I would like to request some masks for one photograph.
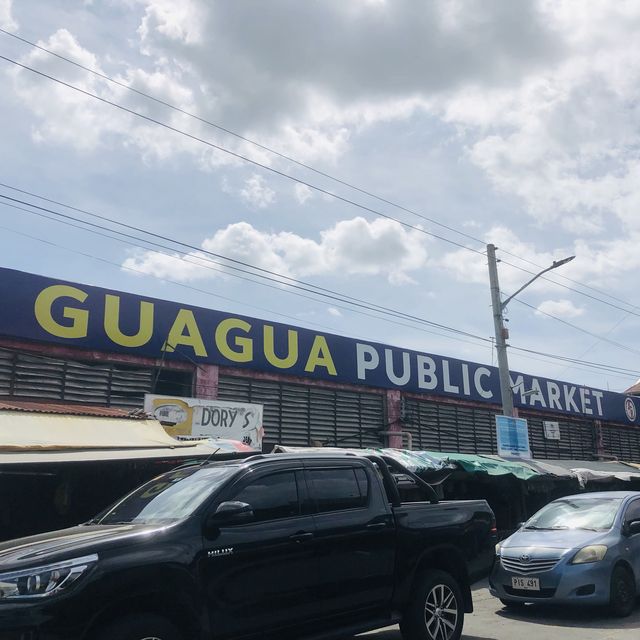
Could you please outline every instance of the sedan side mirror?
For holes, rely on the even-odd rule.
[[[631,536],[640,533],[640,519],[636,520],[633,520],[626,523],[624,529],[626,535]]]

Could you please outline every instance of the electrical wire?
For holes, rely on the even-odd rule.
[[[250,163],[274,174],[303,185],[322,194],[401,225],[404,227],[483,256],[483,251],[476,250],[450,239],[439,235],[401,220],[314,184],[291,175],[210,141],[172,126],[166,123],[141,113],[88,91],[5,56],[0,55],[0,59],[15,65],[28,71],[111,106],[129,114],[162,127],[166,129],[229,155],[244,162]]]
[[[7,198],[8,199],[14,202],[17,201],[22,203],[28,206],[32,206],[41,210],[50,212],[57,216],[59,214],[68,219],[69,220],[64,221],[67,224],[73,227],[78,228],[84,231],[89,231],[110,239],[122,242],[129,245],[148,250],[148,246],[142,246],[139,244],[132,243],[130,240],[122,240],[122,238],[118,238],[104,234],[95,230],[96,228],[113,233],[116,233],[130,239],[134,239],[138,242],[142,242],[153,245],[157,247],[163,247],[157,243],[151,242],[145,239],[141,239],[131,235],[132,234],[123,234],[122,232],[105,227],[69,216],[54,211],[25,201],[19,201],[16,199],[11,198]],[[224,269],[217,269],[214,267],[208,265],[204,265],[194,261],[193,259],[199,260],[201,257],[191,256],[182,251],[181,253],[185,254],[185,258],[178,258],[169,254],[162,252],[156,252],[161,254],[177,260],[185,260],[192,263],[202,267],[225,273],[228,275],[233,275],[236,277],[240,277],[241,279],[256,283],[249,278],[245,278],[236,274],[230,274]],[[469,336],[476,340],[481,340],[486,342],[490,342],[490,339],[485,338],[466,332],[464,333]],[[35,212],[12,205],[8,203],[2,203],[27,213],[35,214]],[[72,220],[80,223],[92,226],[94,229],[87,229],[76,224],[67,221]],[[360,312],[364,315],[378,319],[382,319],[378,316],[374,315],[363,312]],[[402,323],[397,323],[397,322],[393,324],[400,324],[409,328],[416,329],[418,328],[413,325],[409,325]],[[46,216],[42,216],[49,220],[56,222],[62,222],[59,220]],[[120,224],[116,222],[101,215],[100,217],[116,224]],[[259,283],[268,286],[279,290],[279,288],[272,285],[268,285],[265,283]],[[306,298],[316,302],[317,300],[308,296],[300,296]],[[441,337],[446,337],[442,334],[440,334],[433,332],[428,332],[426,333],[431,333],[437,335]],[[353,311],[354,310],[339,305],[335,305],[344,309]],[[134,228],[138,231],[145,233],[145,230],[137,228]],[[536,309],[532,305],[528,305],[526,302],[525,305],[533,309]],[[595,337],[601,338],[599,336],[587,332]],[[169,250],[175,250],[174,248],[164,247]],[[619,345],[618,343],[613,343],[617,346],[624,347],[623,345]],[[410,320],[416,320],[416,317],[411,317]],[[379,313],[379,309],[371,309]],[[447,327],[447,330],[451,330],[454,328]],[[6,197],[1,194],[0,193],[0,197],[6,198]],[[214,261],[210,261],[216,264],[221,264]],[[159,234],[149,234],[156,236]],[[192,247],[192,248],[197,250],[197,247]],[[123,225],[129,227],[131,225]],[[580,330],[578,327],[573,327]],[[170,241],[172,239],[166,238]],[[317,293],[312,291],[311,291],[311,293]],[[581,331],[586,332],[585,329]],[[611,374],[614,372],[610,370]],[[138,269],[133,271],[139,271]],[[561,322],[565,322],[559,319]],[[187,258],[192,258],[191,260]]]
[[[47,79],[130,114],[196,141],[241,160],[255,165],[265,170],[308,187],[323,194],[378,216],[395,222],[407,228],[480,255],[484,256],[485,252],[477,250],[447,238],[411,224],[311,183],[259,162],[214,143],[179,129],[168,124],[85,90],[5,56],[0,55],[0,59],[15,65]],[[541,279],[549,282],[583,296],[623,311],[629,310],[596,297],[574,288],[562,284],[543,275]],[[502,260],[503,263],[526,273],[535,275],[535,273],[512,263]]]
[[[477,237],[445,224],[437,220],[374,193],[347,181],[336,177],[313,167],[292,157],[231,130],[219,124],[190,112],[182,108],[135,88],[108,75],[84,65],[16,34],[0,28],[0,33],[19,41],[98,77],[124,89],[216,129],[323,177],[384,203],[473,241],[484,245],[485,241]],[[557,273],[557,277],[595,292],[640,311],[639,307],[621,298],[614,296],[608,292]],[[503,255],[508,255],[540,269],[544,267],[529,259],[524,258],[506,250],[502,249]],[[542,279],[559,286],[565,286],[552,278],[546,276]],[[516,265],[503,260],[505,265],[533,274]]]
[[[531,304],[518,298],[513,299],[522,305],[531,309],[538,313],[550,318],[584,334],[588,335],[613,346],[637,355],[640,355],[640,350],[638,350],[594,333],[581,327],[547,312],[543,311]]]
[[[96,257],[95,259],[111,264],[119,268],[136,273],[153,277],[165,282],[203,293],[208,293],[227,300],[277,314],[299,323],[299,319],[267,309],[249,304],[195,287],[161,277],[150,274],[145,271],[122,265]],[[477,346],[477,344],[441,333],[430,331],[414,324],[408,324],[404,322],[392,321],[384,315],[377,315],[335,303],[335,307],[354,313],[375,319],[390,322],[396,326],[401,326],[445,338]],[[38,212],[34,212],[11,204],[0,202],[0,204],[14,209],[33,214],[56,223],[60,223],[106,238],[144,249],[149,248],[91,229],[87,229],[78,225],[47,216]],[[187,260],[197,266],[215,271],[253,283],[310,300],[316,303],[321,302],[317,299],[292,291],[284,290],[278,287],[233,274],[221,269],[216,269],[212,267]],[[66,250],[74,251],[67,247],[13,230],[13,232]],[[490,339],[463,331],[462,334],[479,341],[490,342]],[[153,249],[154,252],[176,260],[183,260],[185,259]],[[78,251],[74,252],[92,259],[94,256]],[[459,330],[446,327],[453,333],[458,334]],[[374,308],[369,309],[376,313],[382,314],[384,313]],[[429,324],[428,322],[416,317],[416,322],[420,321]],[[326,326],[318,325],[326,330]],[[392,314],[385,314],[395,318]],[[404,316],[398,316],[401,320]],[[332,332],[336,329],[328,329]]]
[[[300,319],[266,308],[254,305],[219,294],[207,289],[196,287],[151,274],[129,267],[124,267],[120,264],[95,255],[86,253],[74,248],[70,247],[7,227],[0,225],[1,229],[44,244],[114,267],[120,270],[122,269],[153,278],[162,282],[221,299],[232,302],[280,316],[299,323]],[[606,373],[611,376],[621,379],[627,379],[640,376],[640,371],[630,370],[599,363],[590,362],[542,352],[512,345],[508,345],[510,349],[520,352],[520,357],[530,360],[542,362],[567,362],[584,366],[569,366],[570,369],[593,372],[601,374]],[[439,336],[450,340],[475,346],[480,345],[458,338],[429,331],[419,327],[393,322],[393,324],[410,328]],[[335,328],[306,320],[307,324],[313,325],[333,333]],[[375,342],[379,340],[371,338],[363,338]],[[49,220],[56,221],[54,219],[42,216]],[[371,316],[377,319],[383,319],[376,316]],[[533,354],[541,357],[533,357]],[[361,312],[350,310],[356,313]],[[115,240],[119,239],[109,237]]]
[[[260,273],[254,274],[247,270],[229,265],[224,265],[226,269],[238,270],[256,277],[280,284],[282,286],[304,291],[320,297],[327,298],[333,302],[337,301],[357,307],[370,310],[419,323],[468,337],[489,341],[487,339],[468,332],[389,308],[374,304],[364,300],[342,295],[335,292],[326,293],[327,289],[316,291],[305,286],[300,286],[291,282],[281,282],[279,274],[262,269],[278,277],[270,277]],[[93,228],[111,232],[136,241],[171,250],[175,250],[164,246],[158,243],[144,239],[90,222],[86,221],[43,207],[0,194],[0,198],[9,200],[47,212],[65,219],[80,222]],[[26,209],[15,207],[19,210],[32,214],[37,213]],[[208,258],[198,256],[198,260],[208,260]],[[229,272],[228,275],[235,276],[236,274]],[[10,203],[4,203],[0,202],[10,207]],[[134,245],[140,248],[148,249],[148,247],[141,247]],[[296,282],[293,278],[286,279]],[[176,250],[184,254],[184,251]],[[220,263],[213,261],[215,265]],[[216,271],[222,270],[212,269]]]

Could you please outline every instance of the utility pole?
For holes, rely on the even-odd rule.
[[[517,295],[542,275],[573,260],[576,256],[570,256],[561,260],[555,261],[548,267],[536,274],[513,294],[503,301],[501,300],[497,268],[496,247],[492,244],[487,244],[487,252],[489,273],[497,355],[503,412],[505,416],[514,417],[513,396],[509,371],[506,340],[508,336],[508,331],[504,326],[503,311],[507,304]]]
[[[487,244],[487,252],[492,304],[497,355],[503,413],[506,416],[514,417],[513,397],[509,372],[506,340],[508,333],[504,326],[503,311],[503,307],[500,295],[496,256],[496,247],[492,244]]]

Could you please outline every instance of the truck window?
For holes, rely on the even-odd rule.
[[[252,505],[255,521],[261,521],[300,516],[300,507],[295,472],[289,471],[270,474],[257,479],[247,485],[236,495],[234,499]]]
[[[315,503],[317,512],[326,512],[366,507],[368,498],[368,481],[364,470],[358,469],[363,473],[358,480],[356,476],[356,468],[328,468],[326,469],[311,469],[307,471],[307,475],[312,493],[312,498]]]

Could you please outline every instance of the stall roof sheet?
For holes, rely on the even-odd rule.
[[[0,402],[0,410],[61,415],[85,416],[132,419],[137,420],[145,419],[148,416],[142,411],[134,411],[113,407],[105,407],[89,405],[57,403],[53,402],[38,402],[2,399]]]
[[[487,456],[471,454],[442,452],[434,452],[428,451],[428,455],[441,459],[441,460],[456,463],[467,472],[477,472],[486,473],[490,475],[505,475],[510,474],[522,480],[527,480],[533,477],[540,475],[536,470],[524,463],[505,460],[497,456]]]

